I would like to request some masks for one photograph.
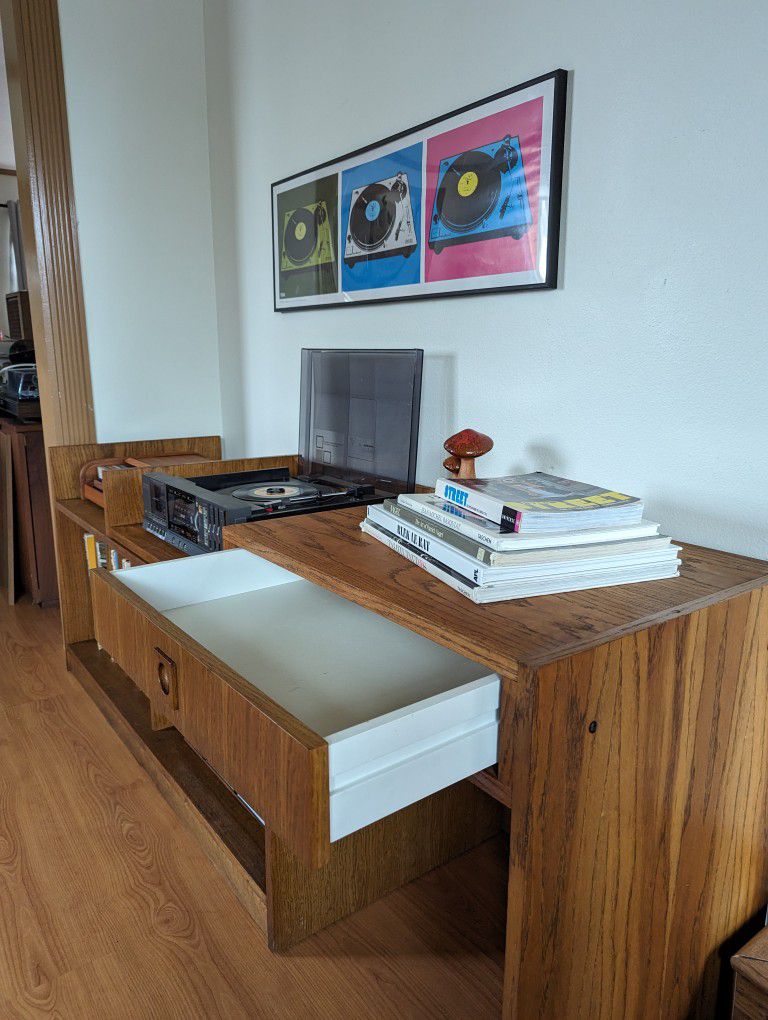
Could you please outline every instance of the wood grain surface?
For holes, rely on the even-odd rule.
[[[331,922],[358,910],[405,883],[462,854],[501,831],[503,814],[500,806],[469,783],[458,783],[359,830],[332,844],[328,863],[320,869],[309,869],[273,831],[267,830],[267,857],[270,947],[279,949],[293,945]]]
[[[174,476],[191,478],[212,475],[284,467],[295,472],[297,468],[297,454],[285,454],[267,457],[258,457],[223,460],[217,457],[206,461],[158,467],[124,469],[105,473],[103,483],[106,508],[106,525],[109,530],[119,526],[141,523],[143,515],[142,478],[146,472],[158,472]]]
[[[758,933],[730,959],[735,973],[735,981],[733,1001],[732,1020],[764,1020],[768,1015],[768,928],[762,927]]]
[[[53,520],[63,637],[65,645],[92,639],[94,635],[90,590],[83,543],[83,532],[88,531],[117,548],[120,555],[132,561],[153,562],[152,543],[148,541],[149,553],[140,552],[107,534],[104,510],[80,498],[80,470],[85,462],[103,457],[154,456],[180,449],[187,449],[213,459],[221,456],[221,439],[218,435],[103,444],[90,443],[48,447],[48,475],[51,499],[54,509]],[[173,548],[156,540],[166,551]]]
[[[519,664],[541,665],[706,606],[768,583],[768,563],[694,546],[683,546],[681,577],[479,606],[359,530],[365,510],[351,508],[300,517],[232,526],[225,531],[225,545],[246,548],[434,640],[513,679]]]
[[[126,550],[127,557],[132,564],[164,562],[182,558],[186,555],[173,546],[145,530],[141,524],[119,526],[109,529],[108,536],[109,543]]]
[[[104,514],[103,509],[87,500],[79,499],[71,500],[57,500],[54,506],[54,511],[63,514],[80,527],[83,533],[93,534],[97,540],[101,541],[116,549],[120,556],[134,562],[154,562],[141,557],[113,534],[108,534],[105,527]]]
[[[167,716],[188,741],[291,847],[308,867],[317,867],[327,862],[330,854],[330,825],[328,751],[326,741],[208,651],[112,577],[110,573],[100,568],[90,575],[96,639],[150,699],[155,710]],[[160,649],[177,665],[180,706],[176,710],[159,691],[156,649]]]
[[[56,613],[24,604],[0,607],[0,825],[0,1016],[13,1020],[50,1016],[70,1020],[171,1020],[231,1020],[256,1017],[343,1020],[351,1016],[393,1020],[491,1018],[499,1014],[503,950],[505,861],[503,838],[497,838],[279,955],[269,952],[261,930],[73,676],[64,671]]]
[[[80,484],[80,470],[86,462],[102,458],[136,456],[155,456],[187,450],[215,461],[221,457],[221,439],[218,435],[197,437],[182,437],[108,443],[87,443],[53,446],[49,447],[49,477],[53,499],[81,499]]]
[[[265,837],[263,825],[247,810],[170,724],[148,709],[147,701],[127,675],[91,640],[67,648],[67,664],[110,725],[145,771],[165,800],[202,848],[208,859],[228,883],[250,915],[267,934]]]
[[[95,428],[88,348],[68,126],[57,0],[37,0],[32,4],[19,0],[0,0],[0,10],[17,173],[22,240],[27,271],[31,313],[46,444],[84,442],[94,438]]]
[[[729,966],[723,950],[733,934],[765,907],[768,879],[768,590],[762,588],[519,676],[520,706],[510,738],[512,792],[506,1007],[507,1018],[661,1018],[679,1020],[720,1016],[728,1001]]]

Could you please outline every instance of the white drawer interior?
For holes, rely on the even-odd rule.
[[[329,744],[331,839],[336,839],[496,762],[500,678],[479,665],[242,549],[228,551],[116,571],[113,575],[171,621],[324,738]]]

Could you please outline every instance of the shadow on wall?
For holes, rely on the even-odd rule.
[[[420,438],[417,462],[417,477],[428,479],[442,477],[445,473],[441,463],[446,455],[441,446],[443,440],[456,431],[457,411],[457,381],[456,356],[448,353],[424,353],[423,383],[420,420]]]
[[[525,451],[528,456],[526,461],[514,461],[504,472],[511,475],[528,473],[534,471],[539,471],[557,475],[567,475],[565,460],[555,444],[543,439],[526,444]]]

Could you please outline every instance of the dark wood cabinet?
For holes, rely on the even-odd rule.
[[[735,977],[732,1020],[764,1020],[768,1015],[768,928],[764,928],[731,959]]]
[[[14,557],[17,561],[15,572],[23,592],[28,593],[34,602],[43,606],[56,605],[58,594],[51,510],[42,427],[39,423],[21,424],[9,419],[0,419],[0,431],[4,438],[5,456],[10,458],[10,474],[12,478],[13,502]]]

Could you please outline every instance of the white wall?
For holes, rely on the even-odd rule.
[[[232,282],[220,295],[219,319],[228,323],[222,382],[227,401],[244,400],[229,413],[238,447],[255,454],[294,448],[297,433],[299,353],[301,346],[423,346],[426,351],[419,480],[431,484],[439,470],[443,437],[465,425],[493,435],[497,447],[482,463],[486,474],[541,468],[643,494],[651,515],[678,537],[766,557],[768,490],[767,437],[768,205],[765,201],[766,100],[765,47],[768,18],[763,0],[730,5],[710,0],[582,1],[578,3],[442,0],[438,3],[283,0],[204,0],[215,209],[222,210],[216,273]],[[279,314],[272,312],[269,184],[277,179],[559,66],[572,70],[572,114],[560,290]]]
[[[11,291],[10,270],[10,222],[6,208],[0,208],[0,327],[6,337],[9,331],[7,309],[5,295]],[[0,175],[0,203],[5,203],[9,200],[18,200],[18,186],[16,176]]]
[[[221,423],[204,60],[202,1],[196,0],[59,0],[62,49],[98,440],[220,433]]]
[[[1,32],[0,34],[0,167],[9,168],[15,168],[16,164],[13,142],[8,85],[5,62],[4,46]]]

